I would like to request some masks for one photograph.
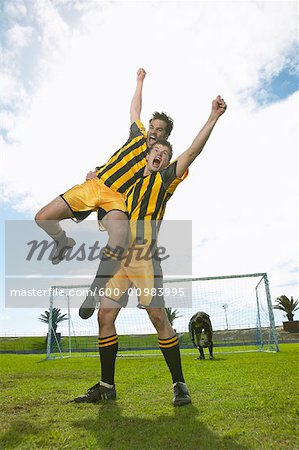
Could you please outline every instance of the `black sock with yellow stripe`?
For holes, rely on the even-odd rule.
[[[170,338],[164,339],[159,338],[158,343],[159,341],[159,346],[162,352],[164,357],[172,376],[173,383],[180,382],[184,382],[184,379],[182,371],[181,358],[180,354],[179,343],[177,335]]]
[[[114,385],[115,362],[118,349],[118,338],[117,333],[113,335],[102,338],[98,337],[98,343],[101,365],[101,381],[102,381],[110,385]]]
[[[100,289],[104,288],[107,282],[117,271],[119,267],[124,250],[124,248],[119,246],[113,248],[108,245],[107,244],[103,251],[100,263],[97,271],[96,276],[90,288],[93,292],[97,293]]]

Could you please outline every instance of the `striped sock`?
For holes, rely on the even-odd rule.
[[[107,282],[117,271],[119,267],[122,255],[124,251],[124,248],[118,246],[115,248],[113,248],[108,245],[107,244],[103,251],[100,263],[97,271],[96,276],[91,286],[92,291],[96,292],[102,288],[104,288]]]
[[[115,362],[118,350],[118,338],[117,333],[113,335],[102,338],[98,337],[98,343],[101,365],[101,381],[110,385],[114,385]]]
[[[171,373],[172,377],[173,383],[180,382],[184,382],[184,379],[182,371],[181,359],[178,339],[175,334],[173,337],[165,339],[158,338],[159,345],[168,367]]]

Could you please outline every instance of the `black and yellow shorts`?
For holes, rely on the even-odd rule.
[[[137,259],[134,254],[132,258],[124,257],[120,267],[116,274],[107,282],[105,289],[105,296],[110,299],[120,303],[121,306],[125,306],[121,304],[121,302],[125,293],[131,291],[134,287],[139,303],[139,307],[165,307],[163,293],[163,275],[160,260],[156,257],[149,258],[151,257],[140,258],[140,253]]]
[[[76,221],[81,221],[88,217],[91,212],[98,210],[98,218],[101,219],[111,210],[117,210],[127,212],[124,196],[120,193],[112,190],[104,184],[104,182],[98,178],[92,178],[94,179],[86,180],[83,184],[76,185],[61,195],[61,196],[70,208]]]

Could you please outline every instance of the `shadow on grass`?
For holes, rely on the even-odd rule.
[[[73,422],[73,427],[84,429],[85,431],[94,435],[98,443],[98,449],[132,450],[162,450],[166,449],[193,450],[217,450],[221,449],[234,450],[245,450],[249,448],[239,444],[231,436],[221,437],[215,433],[200,421],[200,415],[198,409],[191,405],[179,407],[173,409],[173,415],[164,415],[158,414],[155,419],[140,418],[133,415],[123,414],[122,408],[115,402],[99,405],[98,417],[93,419],[84,419]]]
[[[10,428],[0,439],[0,448],[2,449],[15,448],[19,448],[24,441],[24,436],[31,435],[38,436],[39,433],[44,430],[44,427],[32,424],[31,422],[23,420],[17,420],[11,424]]]

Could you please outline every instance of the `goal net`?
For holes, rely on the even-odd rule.
[[[205,311],[210,317],[213,328],[214,353],[249,351],[278,351],[278,342],[267,275],[263,273],[237,275],[182,279],[164,280],[165,303],[174,317],[173,326],[179,337],[181,349],[186,352],[194,351],[188,332],[190,318],[198,311]],[[47,359],[59,356],[69,356],[81,353],[88,355],[98,355],[97,344],[98,329],[96,312],[89,320],[82,320],[78,315],[78,296],[88,292],[89,285],[74,285],[64,286],[52,286],[49,311],[49,324],[47,348]],[[127,307],[121,310],[116,321],[116,327],[119,338],[119,353],[124,355],[145,353],[149,354],[158,352],[158,345],[156,332],[145,310],[136,307],[137,299],[133,294]],[[57,307],[66,319],[58,324],[56,332],[54,330],[57,324],[53,323],[53,311],[57,313]]]

